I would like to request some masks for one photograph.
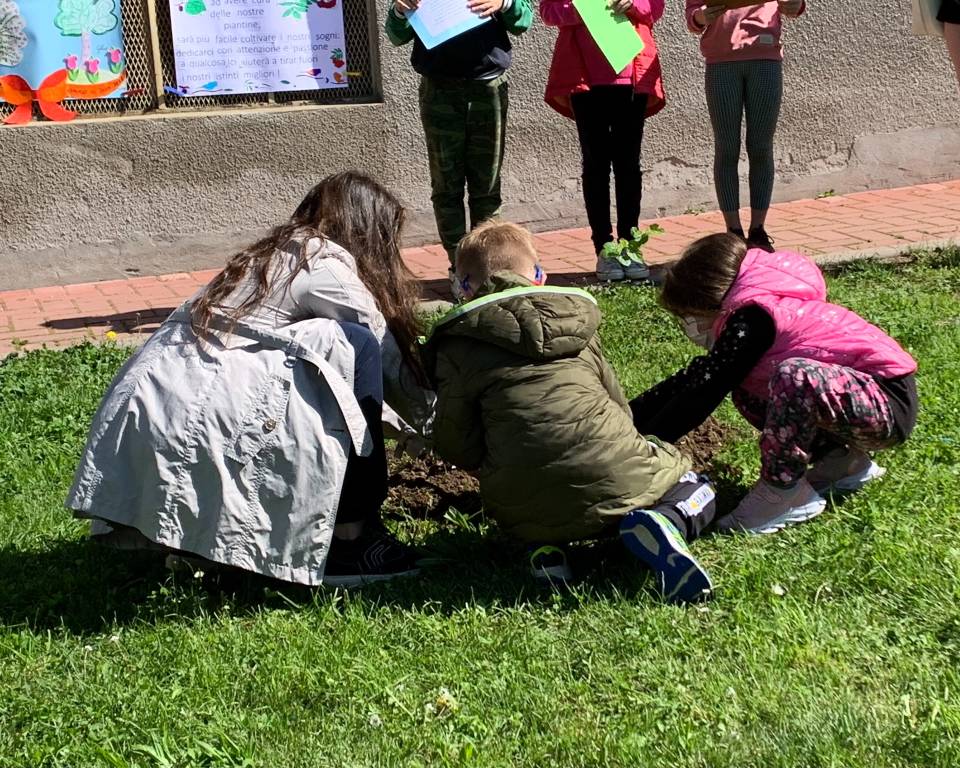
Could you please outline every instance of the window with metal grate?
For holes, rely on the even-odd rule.
[[[344,31],[349,59],[348,87],[271,93],[209,95],[182,97],[165,91],[163,86],[176,84],[173,38],[170,15],[170,3],[165,0],[119,0],[123,30],[124,51],[128,75],[126,96],[110,99],[66,100],[63,105],[85,117],[148,113],[154,110],[204,110],[230,108],[251,109],[288,105],[314,105],[375,102],[381,99],[377,45],[377,23],[372,0],[343,0]],[[0,102],[0,119],[12,111],[11,105]]]

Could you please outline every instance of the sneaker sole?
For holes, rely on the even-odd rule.
[[[630,280],[648,280],[650,277],[650,269],[645,265],[641,267],[632,267],[624,268],[625,279]]]
[[[731,514],[724,517],[717,521],[716,527],[719,532],[726,533],[745,533],[751,535],[767,535],[776,533],[788,526],[806,522],[818,516],[825,510],[827,503],[823,498],[795,508],[781,516],[766,522],[762,525],[752,528],[747,528],[739,524]]]
[[[673,536],[654,516],[643,514],[631,514],[624,518],[620,528],[620,535],[629,551],[658,575],[661,593],[666,603],[686,603],[695,602],[708,598],[714,589],[708,574],[693,557],[676,543]]]
[[[825,483],[813,485],[814,489],[820,494],[829,493],[840,494],[858,492],[870,481],[878,479],[885,475],[886,469],[872,461],[869,466],[859,473],[851,475],[831,483]]]
[[[388,574],[372,574],[333,576],[324,576],[321,581],[324,586],[344,588],[363,586],[369,584],[383,582],[399,578],[414,576],[420,574],[420,569],[417,568],[406,571]]]
[[[536,569],[531,569],[531,575],[537,582],[545,585],[564,584],[570,583],[573,579],[573,575],[572,570],[568,567],[557,566],[555,567]]]

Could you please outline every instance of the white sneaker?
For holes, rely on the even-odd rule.
[[[649,279],[650,275],[650,270],[647,264],[642,261],[634,261],[632,259],[630,264],[622,268],[626,279],[639,281]]]
[[[884,475],[886,470],[874,462],[867,453],[857,448],[837,448],[824,456],[820,461],[816,462],[806,474],[806,479],[815,490],[822,494],[831,492],[838,493],[848,493],[858,491],[864,487],[867,483]]]
[[[786,526],[810,520],[823,512],[827,502],[810,484],[805,478],[801,478],[792,488],[777,488],[760,479],[733,512],[720,519],[717,523],[717,529],[724,533],[743,532],[751,534],[769,534],[777,532]]]
[[[613,281],[621,281],[625,279],[625,274],[623,266],[615,259],[606,258],[600,255],[597,260],[596,273],[597,279],[604,282]]]

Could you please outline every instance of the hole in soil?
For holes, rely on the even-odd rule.
[[[711,416],[695,430],[679,440],[676,445],[681,451],[692,459],[695,471],[710,474],[714,469],[714,457],[722,448],[735,440],[738,434],[738,429],[733,426],[720,422]]]
[[[402,507],[412,516],[418,518],[441,519],[449,509],[454,508],[460,512],[469,515],[479,512],[482,508],[476,479],[467,473],[446,464],[432,453],[418,459],[403,457],[389,461],[389,486],[388,501],[393,505]],[[694,469],[699,472],[713,471],[713,460],[716,453],[736,436],[737,429],[710,417],[700,427],[677,443],[678,447],[693,460]]]

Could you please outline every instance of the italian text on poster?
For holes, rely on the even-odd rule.
[[[181,96],[240,94],[340,88],[348,86],[342,0],[171,0],[171,15],[177,83],[167,89]]]

